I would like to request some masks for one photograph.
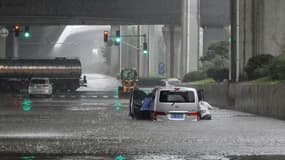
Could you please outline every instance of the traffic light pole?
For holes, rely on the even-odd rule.
[[[119,48],[119,68],[121,74],[122,68],[122,44],[121,42],[118,48]],[[121,24],[119,28],[119,29],[121,33]]]
[[[137,52],[137,72],[139,78],[140,76],[140,50],[138,49]],[[140,48],[140,36],[138,36],[137,39],[137,48],[139,48]],[[140,32],[140,25],[138,25],[137,28],[137,35],[138,35],[142,34]]]

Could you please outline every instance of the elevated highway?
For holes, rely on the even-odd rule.
[[[17,23],[22,24],[61,25],[82,25],[86,24],[91,25],[133,24],[181,24],[181,17],[180,19],[181,12],[182,0],[116,0],[41,0],[28,0],[30,1],[22,0],[0,0],[0,24],[13,24]]]

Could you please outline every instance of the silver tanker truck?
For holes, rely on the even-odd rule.
[[[74,91],[80,87],[80,79],[82,71],[80,59],[54,58],[56,59],[0,59],[0,91],[8,90],[15,91],[22,89],[26,89],[28,86],[31,79],[39,77],[44,78],[49,78],[49,79],[53,86],[53,89],[57,91]]]

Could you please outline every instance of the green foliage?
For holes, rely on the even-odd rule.
[[[208,69],[207,72],[207,74],[209,78],[213,78],[215,80],[219,82],[221,82],[225,79],[228,79],[229,75],[229,70],[226,68],[219,69],[213,68],[212,69]]]
[[[183,79],[183,82],[188,82],[202,80],[208,77],[206,75],[204,72],[198,71],[192,71],[194,72],[190,72],[185,75]]]
[[[228,79],[228,76],[229,72],[227,68],[229,67],[229,52],[228,43],[225,41],[219,41],[213,43],[208,47],[208,51],[206,55],[200,58],[201,61],[203,66],[202,65],[202,70],[206,73],[207,77],[212,78],[217,81],[223,81],[224,79]]]
[[[228,59],[229,55],[228,44],[226,41],[217,41],[219,42],[215,42],[211,44],[208,48],[207,54],[199,59],[203,62],[206,61],[210,61],[216,57],[216,56],[220,56],[226,59]]]
[[[245,71],[249,80],[251,80],[267,76],[269,75],[269,65],[274,56],[270,55],[257,55],[259,56],[255,56],[251,58],[250,58],[245,68]]]
[[[220,69],[227,68],[229,65],[229,61],[226,57],[218,55],[215,55],[211,60],[203,61],[202,63],[203,65],[202,70],[206,72],[210,69]]]
[[[270,74],[271,77],[276,80],[285,80],[285,54],[283,54],[279,56],[274,58],[272,61],[272,62],[269,68]]]
[[[258,78],[258,79],[251,81],[249,82],[256,84],[280,84],[281,82],[282,81],[272,79],[272,78],[267,76],[267,77]]]
[[[206,79],[205,79],[197,81],[191,82],[191,84],[196,84],[200,85],[211,84],[216,83],[216,81],[214,79],[210,78]]]

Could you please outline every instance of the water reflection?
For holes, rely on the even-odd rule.
[[[23,156],[19,159],[22,160],[35,160],[35,156]]]
[[[12,102],[11,100],[11,105],[14,110],[20,110],[21,106],[21,99],[17,97],[13,97]]]

